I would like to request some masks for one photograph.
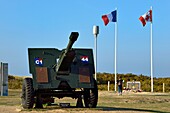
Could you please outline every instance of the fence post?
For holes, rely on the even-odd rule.
[[[165,83],[163,83],[163,94],[165,91]]]
[[[110,81],[108,81],[108,90],[109,92],[110,85]]]

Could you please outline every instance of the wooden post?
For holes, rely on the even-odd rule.
[[[108,91],[111,91],[109,90],[110,86],[110,81],[108,81]]]
[[[165,83],[163,83],[163,94],[165,91]]]

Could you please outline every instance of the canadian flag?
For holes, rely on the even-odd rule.
[[[139,20],[142,22],[143,26],[145,26],[147,22],[152,22],[152,10],[149,10],[148,12],[141,16],[140,16]]]

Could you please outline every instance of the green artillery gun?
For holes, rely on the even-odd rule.
[[[84,103],[85,107],[91,108],[95,108],[97,106],[98,98],[98,90],[96,81],[93,76],[95,72],[94,69],[94,64],[93,53],[92,49],[76,48],[72,48],[72,47],[74,43],[77,39],[80,33],[76,32],[72,32],[69,38],[69,42],[66,49],[60,50],[53,48],[28,48],[29,62],[29,68],[31,75],[32,73],[32,78],[25,78],[23,82],[22,92],[21,96],[22,102],[22,107],[26,109],[29,109],[34,107],[34,103],[36,108],[42,108],[44,103],[45,104],[50,104],[54,103],[55,96],[56,97],[60,99],[66,97],[70,97],[74,99],[77,99],[77,103],[76,106],[79,107],[83,107],[82,99],[84,99]]]

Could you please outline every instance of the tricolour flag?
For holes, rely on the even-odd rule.
[[[81,56],[80,58],[83,63],[88,63],[89,61],[88,56]]]
[[[147,22],[152,22],[152,10],[149,10],[148,12],[141,16],[140,16],[139,20],[142,22],[143,26],[145,26]]]
[[[117,22],[117,10],[116,10],[114,11],[113,11],[109,14],[105,15],[102,15],[102,18],[104,22],[105,26],[110,22]]]

